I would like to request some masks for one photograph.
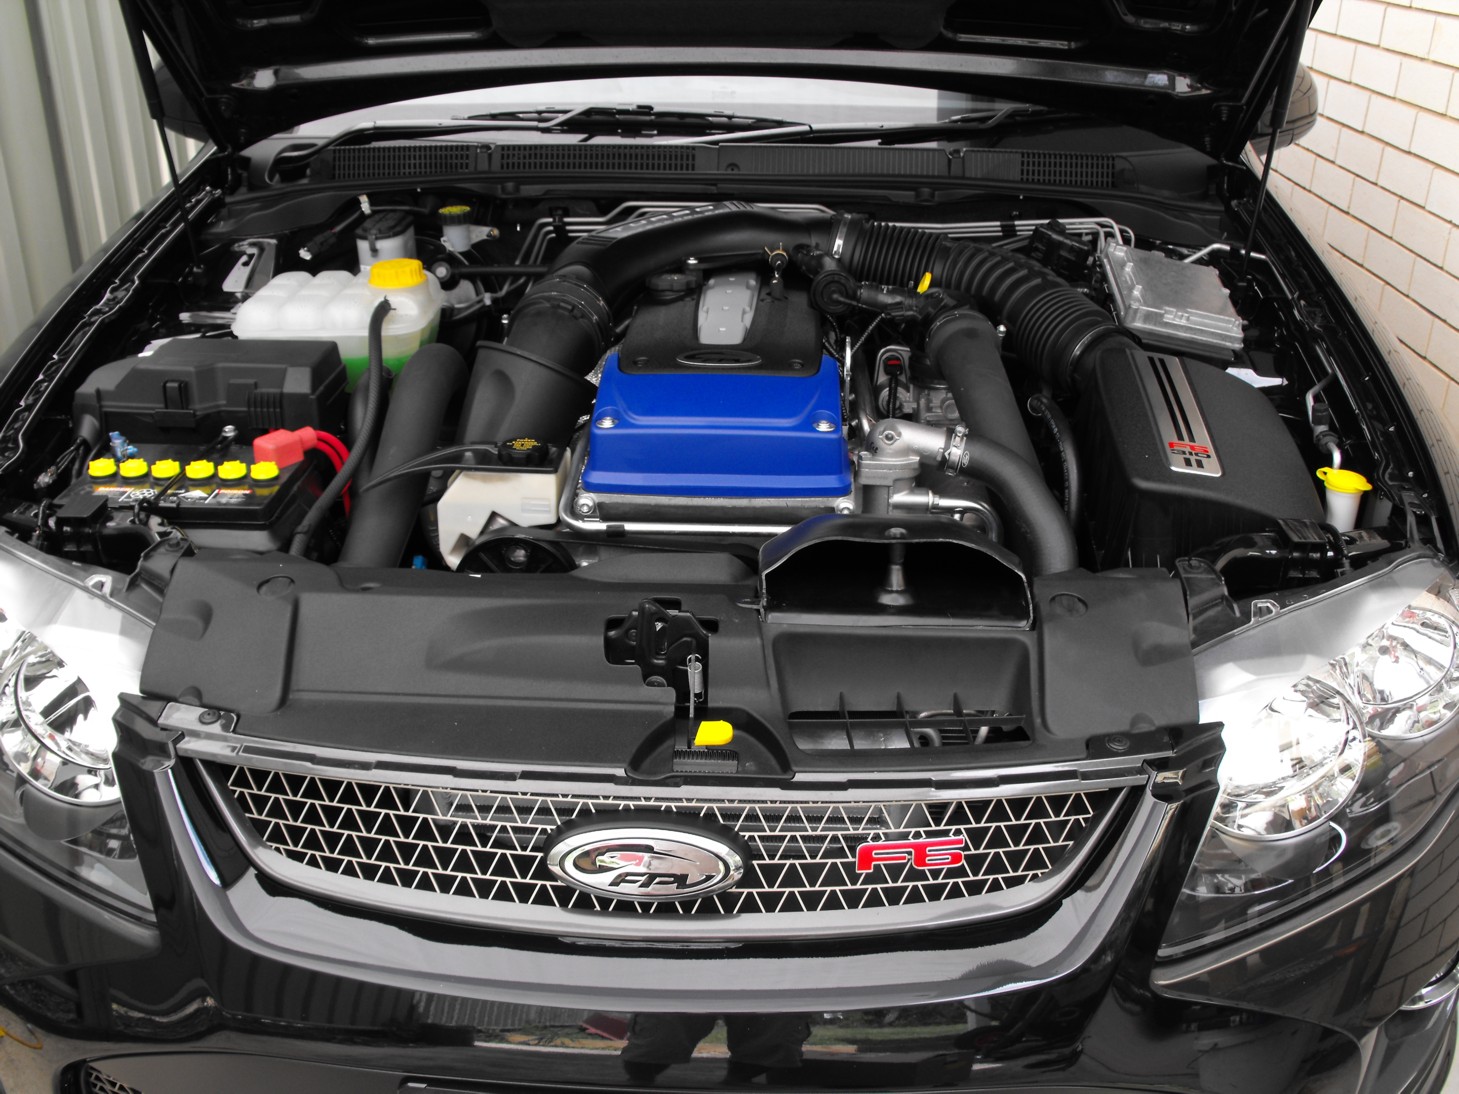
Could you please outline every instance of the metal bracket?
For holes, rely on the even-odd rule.
[[[715,620],[700,620],[691,613],[672,608],[657,600],[645,598],[631,614],[619,621],[610,620],[605,635],[605,653],[610,664],[638,665],[647,686],[674,688],[678,713],[691,718],[706,703],[708,695],[709,638],[717,628]]]

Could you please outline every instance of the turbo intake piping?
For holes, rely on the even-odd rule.
[[[381,474],[436,448],[447,409],[465,382],[465,365],[460,355],[448,345],[433,343],[421,347],[404,365],[396,384],[375,453],[374,470]],[[371,490],[356,490],[347,535],[339,559],[340,566],[393,567],[399,564],[422,503],[429,476],[424,472],[380,484]]]

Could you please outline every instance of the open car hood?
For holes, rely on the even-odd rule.
[[[1293,0],[713,0],[438,0],[414,5],[392,0],[120,0],[134,25],[144,31],[207,134],[225,149],[237,149],[309,120],[411,97],[515,83],[630,75],[773,73],[929,87],[1036,103],[1137,126],[1225,159],[1235,156],[1254,132],[1276,85],[1299,7]]]

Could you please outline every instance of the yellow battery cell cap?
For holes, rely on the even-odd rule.
[[[262,461],[252,465],[250,469],[250,478],[256,481],[265,481],[277,479],[279,475],[279,469],[276,463],[272,461]]]
[[[213,462],[205,459],[198,459],[188,463],[185,470],[186,477],[191,480],[198,480],[210,478],[214,473],[215,468]]]
[[[244,478],[248,472],[247,466],[243,461],[235,460],[228,460],[218,466],[217,473],[219,478],[225,480],[236,480]]]
[[[151,466],[152,477],[159,479],[171,479],[180,473],[181,467],[179,461],[172,459],[161,459],[154,462]]]
[[[140,458],[130,458],[121,462],[119,469],[123,478],[136,478],[148,475],[149,465],[147,460]]]
[[[425,283],[426,279],[423,265],[420,260],[411,258],[397,258],[376,262],[370,267],[369,284],[373,287],[383,289],[401,289],[414,287]]]
[[[1372,489],[1372,485],[1364,476],[1357,472],[1329,467],[1317,469],[1316,476],[1332,491],[1345,494],[1358,494]]]
[[[694,747],[714,747],[728,745],[733,740],[734,730],[731,723],[721,720],[706,720],[699,723],[694,738]]]
[[[88,475],[93,478],[103,478],[113,476],[117,471],[117,463],[113,458],[104,457],[91,460],[88,464]]]

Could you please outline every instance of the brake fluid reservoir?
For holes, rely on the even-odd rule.
[[[443,293],[436,279],[416,259],[402,258],[377,262],[356,276],[343,271],[327,271],[314,275],[297,271],[278,275],[239,308],[232,330],[237,337],[252,339],[315,339],[336,341],[348,373],[348,384],[352,388],[364,372],[368,361],[368,326],[371,313],[381,298],[389,299],[392,308],[384,323],[382,345],[385,366],[396,373],[421,345],[436,339]]]

